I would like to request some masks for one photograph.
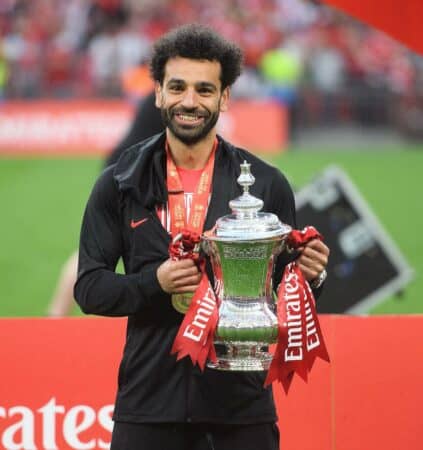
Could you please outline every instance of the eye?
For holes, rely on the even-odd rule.
[[[172,83],[168,85],[168,87],[169,91],[173,93],[179,93],[183,91],[184,87],[184,85],[180,83]]]
[[[212,94],[213,92],[213,90],[209,87],[203,86],[205,87],[202,87],[198,88],[198,93],[202,95],[203,96],[207,96]]]

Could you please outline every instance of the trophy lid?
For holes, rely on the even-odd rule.
[[[249,193],[250,186],[254,184],[255,179],[250,170],[251,165],[245,161],[240,165],[241,173],[237,180],[238,184],[242,186],[244,191],[242,195],[237,198],[230,201],[229,205],[232,210],[232,214],[226,215],[216,221],[215,236],[219,241],[219,238],[237,241],[256,240],[281,237],[290,232],[292,227],[282,223],[275,214],[262,212],[258,212],[263,206],[263,201]]]

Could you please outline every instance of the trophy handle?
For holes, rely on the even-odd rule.
[[[274,256],[278,256],[280,254],[285,251],[290,254],[293,253],[294,249],[290,247],[286,244],[286,239],[287,241],[288,234],[286,234],[282,239],[278,245],[277,245],[273,251]]]

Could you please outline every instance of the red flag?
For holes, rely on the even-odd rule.
[[[323,2],[342,10],[352,16],[387,33],[416,52],[423,54],[423,27],[420,25],[423,17],[423,0],[402,0],[404,1],[393,0],[322,0]]]

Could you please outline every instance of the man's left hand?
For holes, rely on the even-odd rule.
[[[330,251],[328,247],[319,239],[313,239],[303,246],[297,249],[300,253],[300,255],[296,261],[304,276],[309,282],[315,280],[326,268]]]

